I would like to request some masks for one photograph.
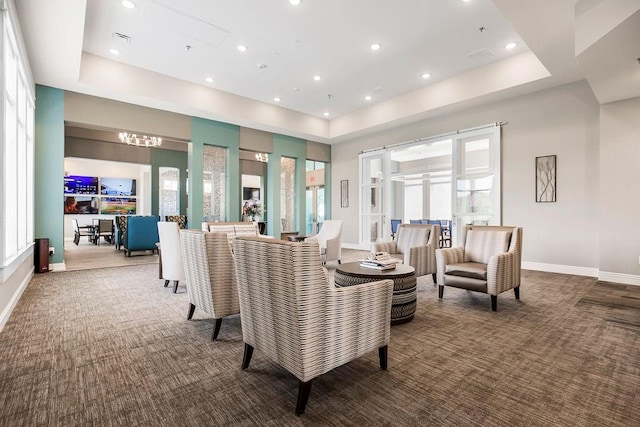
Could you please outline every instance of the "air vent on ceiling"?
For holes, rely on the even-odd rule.
[[[121,33],[115,32],[112,34],[112,38],[126,43],[130,43],[131,39],[131,37]]]
[[[477,50],[466,55],[470,58],[474,60],[483,59],[485,59],[493,56],[493,52],[489,49],[487,48],[484,48]]]

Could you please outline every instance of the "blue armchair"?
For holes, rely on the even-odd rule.
[[[159,238],[157,224],[159,220],[159,216],[127,216],[127,222],[126,229],[123,235],[122,242],[125,249],[125,255],[130,256],[132,251],[147,251],[145,250],[157,251],[156,243],[159,243]]]

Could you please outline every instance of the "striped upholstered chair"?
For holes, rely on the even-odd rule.
[[[318,243],[296,243],[258,237],[239,237],[235,240],[234,247],[244,346],[242,369],[248,368],[254,348],[297,377],[299,381],[296,415],[304,413],[314,378],[363,355],[377,349],[381,368],[386,370],[393,283],[390,279],[337,289],[329,281],[325,270],[322,266]]]
[[[234,267],[233,258],[226,234],[222,233],[211,233],[198,230],[181,230],[180,235],[185,278],[190,305],[187,320],[192,319],[196,306],[215,319],[212,340],[217,338],[223,318],[240,312],[239,306],[236,275]]]
[[[519,291],[521,272],[522,234],[522,228],[506,226],[478,226],[470,225],[465,228],[463,238],[464,246],[436,250],[437,274],[437,281],[439,288],[439,298],[443,297],[444,286],[449,286],[486,293],[491,296],[491,304],[493,312],[497,310],[497,295],[510,289],[514,290],[515,298],[519,300]]]
[[[435,275],[436,269],[435,250],[439,247],[440,225],[414,224],[399,224],[397,230],[395,240],[388,242],[373,243],[373,250],[377,252],[381,251],[388,252],[394,258],[399,258],[403,260],[403,263],[414,267],[416,276],[420,276],[432,274],[434,283],[436,279]]]

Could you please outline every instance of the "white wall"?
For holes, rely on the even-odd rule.
[[[338,189],[340,180],[348,179],[353,192],[348,208],[340,208],[338,191],[332,197],[332,218],[344,220],[342,242],[348,245],[358,245],[359,215],[359,197],[358,154],[365,149],[370,149],[495,122],[508,122],[502,129],[502,224],[524,226],[523,262],[544,264],[552,271],[554,265],[575,267],[575,273],[596,274],[599,263],[598,244],[598,170],[599,106],[586,82],[582,81],[446,115],[425,121],[333,145],[332,150],[332,187]],[[556,203],[535,203],[535,156],[557,154],[557,183],[558,197]]]
[[[151,166],[138,164],[114,162],[99,160],[75,158],[65,158],[64,163],[64,169],[66,174],[75,175],[136,179],[137,202],[136,211],[137,215],[149,215],[151,211]],[[71,219],[77,219],[80,225],[85,225],[90,224],[93,218],[113,218],[115,215],[78,215],[64,214],[64,234],[65,240],[71,240],[73,237],[73,231],[71,223]],[[62,192],[61,188],[61,197],[63,197]]]
[[[640,97],[628,100],[602,105],[600,109],[601,124],[600,151],[600,239],[600,267],[602,279],[626,283],[640,284],[638,277],[640,273],[640,228],[638,222],[638,212],[640,212],[640,198],[637,187],[640,180]],[[635,275],[636,279],[625,277],[623,275]]]

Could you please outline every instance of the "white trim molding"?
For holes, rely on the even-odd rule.
[[[26,275],[13,295],[11,299],[3,311],[0,315],[0,332],[2,331],[6,323],[9,319],[12,312],[24,291],[32,278],[34,274],[34,269],[32,266],[30,273]]]
[[[626,274],[622,273],[608,272],[601,271],[598,276],[599,281],[604,281],[624,284],[640,286],[640,276],[636,275]]]
[[[551,264],[546,263],[528,262],[522,261],[522,269],[548,272],[583,276],[599,278],[599,269],[595,268],[575,266]]]
[[[63,263],[56,263],[50,264],[50,272],[59,272],[66,271],[66,266],[65,262],[61,262]]]

